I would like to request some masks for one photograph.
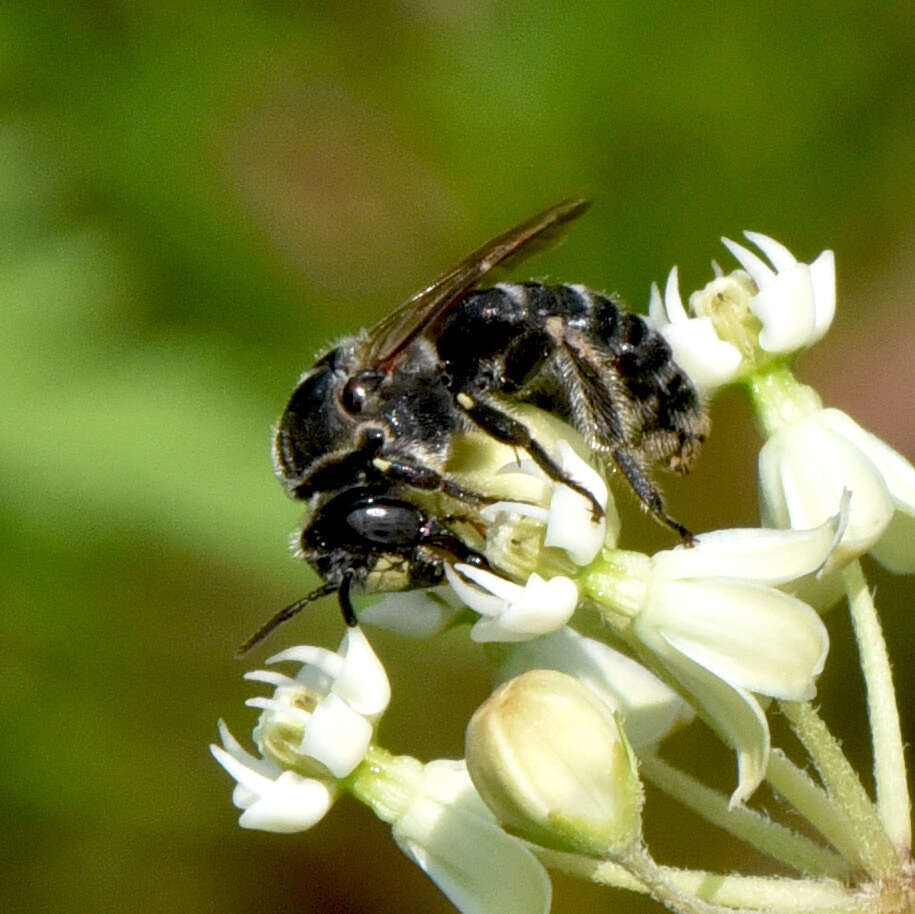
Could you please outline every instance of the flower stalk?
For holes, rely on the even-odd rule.
[[[852,562],[841,573],[845,584],[864,679],[874,754],[874,771],[878,814],[887,834],[901,856],[907,854],[911,847],[911,802],[907,782],[904,748],[892,675],[887,648],[871,594],[859,562]]]

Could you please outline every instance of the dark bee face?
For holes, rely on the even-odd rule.
[[[484,560],[456,537],[439,521],[409,502],[366,487],[356,487],[334,496],[315,512],[303,530],[300,541],[302,554],[326,581],[339,583],[346,577],[365,591],[391,591],[437,584],[443,577],[443,558],[480,564]]]

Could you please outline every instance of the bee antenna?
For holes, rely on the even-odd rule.
[[[249,637],[236,651],[236,657],[241,657],[267,637],[277,627],[290,619],[311,603],[320,598],[335,592],[341,589],[341,585],[334,583],[325,583],[325,584],[279,611]]]

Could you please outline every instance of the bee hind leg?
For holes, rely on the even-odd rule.
[[[645,472],[637,460],[630,454],[620,449],[612,451],[613,460],[624,475],[635,493],[646,508],[661,522],[676,532],[686,546],[694,545],[695,537],[693,533],[667,513],[662,496],[658,488]]]

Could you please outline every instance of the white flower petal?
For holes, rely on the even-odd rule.
[[[309,829],[322,819],[334,802],[335,792],[328,783],[315,779],[303,777],[292,771],[284,771],[274,783],[273,788],[247,807],[239,818],[239,825],[245,828],[281,833],[294,833]]]
[[[558,484],[554,487],[550,503],[549,516],[544,542],[546,546],[553,546],[564,549],[576,564],[583,566],[593,561],[604,543],[607,527],[606,514],[595,523],[592,514],[592,505],[584,496],[565,485]],[[559,465],[566,475],[592,493],[602,508],[607,506],[609,492],[605,482],[597,472],[580,457],[566,441],[560,439],[556,446]]]
[[[702,708],[721,736],[736,751],[738,768],[738,785],[731,797],[731,806],[745,802],[764,779],[770,750],[770,735],[767,720],[758,702],[750,692],[732,686],[710,673],[678,650],[660,634],[651,636],[655,646],[655,652],[674,677],[695,699],[697,706]]]
[[[876,436],[864,429],[846,414],[840,410],[829,408],[821,411],[818,415],[818,421],[855,446],[873,463],[880,473],[895,504],[911,513],[915,513],[915,467],[902,455]]]
[[[547,509],[538,505],[517,502],[499,501],[484,507],[480,512],[481,516],[491,523],[495,522],[500,514],[514,514],[529,517],[545,525],[550,517]]]
[[[836,299],[835,260],[833,251],[825,250],[810,266],[810,271],[815,307],[815,327],[813,337],[808,341],[809,345],[821,339],[830,328],[835,314]]]
[[[551,902],[551,884],[545,869],[523,843],[500,829],[474,790],[466,771],[454,768],[444,780],[432,771],[425,787],[391,828],[393,837],[402,851],[425,871],[456,908],[466,914],[548,914]]]
[[[241,765],[252,770],[256,773],[272,780],[280,773],[280,768],[267,759],[256,757],[247,752],[229,731],[224,721],[220,720],[218,724],[219,735],[224,749]]]
[[[679,288],[678,277],[678,269],[675,265],[670,271],[666,281],[663,302],[660,292],[656,283],[652,283],[650,290],[649,313],[649,320],[657,328],[669,323],[677,324],[689,322],[690,318],[683,303]]]
[[[274,720],[281,720],[286,724],[293,726],[297,725],[304,728],[310,720],[311,712],[294,705],[282,698],[270,698],[258,696],[245,701],[245,706],[265,711],[270,712]]]
[[[370,718],[377,718],[388,706],[391,696],[391,689],[384,667],[371,647],[360,627],[348,627],[340,648],[344,657],[344,664],[333,686],[333,693],[339,696],[355,711]]]
[[[810,530],[784,530],[751,528],[716,531],[700,534],[691,548],[678,547],[656,554],[652,559],[654,574],[669,580],[708,577],[744,579],[777,585],[813,572],[820,568],[834,549],[841,515],[836,515]]]
[[[816,324],[816,315],[813,286],[809,266],[797,263],[794,267],[779,273],[750,300],[750,308],[763,324],[759,337],[759,344],[764,351],[775,353],[792,352],[802,348],[812,341]]]
[[[274,779],[264,777],[241,763],[233,755],[217,746],[211,746],[211,751],[216,759],[238,783],[234,799],[241,799],[240,806],[244,811],[238,821],[242,827],[282,833],[289,833],[307,830],[323,818],[335,799],[335,791],[329,784],[316,779],[303,777],[292,771],[285,771]]]
[[[527,640],[556,630],[566,624],[574,612],[578,602],[578,588],[570,578],[559,576],[546,580],[534,572],[530,577],[524,588],[508,603],[497,617],[480,619],[471,630],[471,638],[478,642]]]
[[[496,671],[496,683],[501,683],[530,670],[549,669],[573,675],[613,710],[620,712],[627,736],[633,746],[637,748],[658,742],[672,730],[691,721],[695,714],[682,698],[642,665],[601,642],[584,637],[567,626],[540,638],[512,646]]]
[[[657,328],[671,321],[665,310],[664,304],[660,292],[656,283],[652,282],[649,295],[648,320],[653,327]]]
[[[678,269],[676,265],[670,269],[665,285],[664,300],[665,310],[671,323],[672,322],[685,321],[689,319],[679,290]]]
[[[872,555],[890,570],[899,573],[915,573],[915,468],[907,459],[876,436],[861,427],[845,413],[835,409],[824,409],[817,416],[819,423],[856,447],[874,466],[881,476],[895,508],[892,520],[880,538],[871,548]]]
[[[337,778],[343,778],[350,774],[364,758],[372,737],[373,729],[371,723],[363,716],[354,710],[336,694],[331,693],[318,704],[306,726],[299,750],[320,762]]]
[[[243,680],[259,682],[275,687],[274,688],[295,686],[296,680],[279,672],[266,670],[253,670],[243,674]]]
[[[411,637],[426,638],[445,631],[464,607],[449,584],[438,587],[391,593],[371,605],[360,610],[360,623],[368,624]]]
[[[736,377],[743,358],[738,349],[730,343],[722,341],[718,336],[710,317],[699,317],[683,322],[662,325],[658,328],[670,346],[675,361],[686,373],[700,392],[707,394],[716,388],[733,381]]]
[[[760,233],[745,230],[744,236],[754,243],[768,258],[775,270],[779,272],[789,269],[797,264],[797,260],[785,246],[770,237]]]
[[[741,245],[727,238],[722,237],[722,242],[732,254],[754,281],[758,289],[761,289],[775,278],[776,274],[771,268],[754,253]]]
[[[520,594],[522,587],[488,571],[459,562],[453,569],[446,563],[445,573],[450,585],[467,606],[483,616],[496,616],[505,610],[507,603]],[[489,593],[468,583],[464,578],[469,578]]]
[[[638,633],[644,634],[646,628],[652,628],[683,654],[716,676],[739,688],[769,696],[794,700],[810,700],[815,694],[815,679],[822,670],[828,650],[828,633],[816,612],[799,600],[778,590],[745,582],[712,579],[695,582],[680,581],[654,582],[648,604],[636,623]]]
[[[824,425],[816,415],[781,428],[765,442],[758,458],[761,515],[768,526],[810,529],[834,514],[846,490],[851,492],[848,524],[830,564],[837,565],[867,551],[877,543],[890,523],[894,507],[883,478],[878,469],[858,447]]]
[[[301,668],[296,677],[296,681],[317,692],[324,693],[328,691],[343,667],[343,658],[337,653],[321,647],[310,645],[297,645],[284,650],[268,658],[266,662],[272,664],[290,661],[301,664]]]

